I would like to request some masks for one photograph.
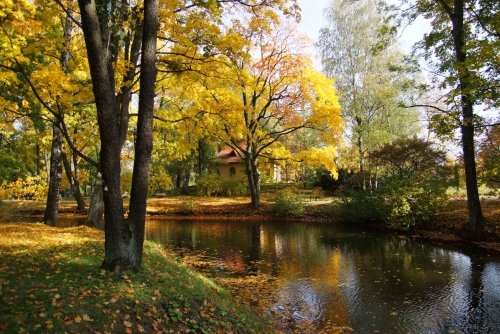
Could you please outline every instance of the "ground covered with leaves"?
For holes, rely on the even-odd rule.
[[[103,233],[87,227],[53,228],[42,224],[20,223],[1,223],[0,228],[0,332],[11,333],[151,333],[244,333],[267,332],[268,328],[248,309],[235,302],[227,291],[206,277],[191,270],[174,259],[175,255],[168,253],[159,245],[149,242],[145,243],[144,266],[141,272],[110,273],[99,269],[103,254]]]

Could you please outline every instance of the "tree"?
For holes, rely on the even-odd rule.
[[[113,67],[113,53],[108,50],[109,28],[116,28],[115,24],[120,23],[122,12],[128,8],[113,8],[109,13],[106,8],[97,6],[93,0],[79,0],[82,23],[96,104],[101,143],[100,164],[103,181],[105,212],[105,256],[102,266],[107,269],[119,271],[128,268],[140,268],[142,260],[148,179],[148,168],[152,146],[152,128],[156,72],[156,45],[158,25],[158,0],[145,0],[144,5],[141,39],[142,47],[139,104],[134,166],[129,213],[125,220],[120,183],[120,156],[122,144],[121,114],[116,112],[118,103],[115,97],[115,71]],[[112,5],[124,5],[113,1]],[[98,2],[101,6],[106,3]]]
[[[49,178],[49,188],[47,194],[46,208],[43,220],[50,225],[56,225],[62,172],[63,138],[69,139],[69,134],[63,134],[66,127],[64,119],[66,114],[73,109],[76,101],[81,102],[85,95],[85,85],[74,76],[75,65],[70,67],[70,51],[73,38],[73,22],[70,16],[73,10],[73,1],[69,0],[67,6],[67,13],[60,12],[54,3],[43,3],[36,1],[31,3],[20,2],[16,5],[8,6],[2,18],[2,28],[0,38],[5,39],[8,52],[0,59],[4,72],[13,74],[8,81],[5,90],[1,93],[8,99],[17,102],[17,106],[9,107],[9,112],[32,120],[39,130],[41,120],[50,124],[52,132]],[[74,186],[75,182],[72,182],[73,192],[79,203],[80,210],[84,210],[84,202],[79,188]],[[39,148],[37,144],[37,166],[39,166]],[[73,59],[78,59],[77,55],[73,54]],[[22,16],[23,23],[18,22]],[[71,180],[77,179],[72,175]],[[22,34],[24,38],[17,37]]]
[[[381,31],[384,26],[383,17],[378,13],[375,1],[369,0],[358,1],[340,0],[331,3],[326,13],[327,24],[321,29],[318,43],[324,72],[329,76],[335,78],[335,85],[339,92],[339,97],[343,115],[347,122],[346,135],[356,151],[357,168],[362,177],[361,186],[366,189],[367,177],[370,171],[369,160],[370,152],[400,137],[405,137],[417,134],[418,128],[418,112],[400,107],[400,101],[407,97],[405,90],[411,80],[405,73],[402,54],[395,46],[388,43],[381,37]]]
[[[498,55],[500,51],[500,29],[498,15],[500,8],[498,1],[482,0],[459,0],[447,1],[407,0],[397,10],[401,18],[411,21],[420,16],[430,20],[432,29],[417,46],[429,63],[433,64],[436,71],[440,76],[435,78],[434,83],[445,91],[445,102],[453,114],[457,114],[460,126],[466,184],[469,217],[467,226],[472,237],[480,236],[484,228],[484,219],[479,198],[476,167],[474,142],[477,120],[477,116],[474,112],[474,106],[482,103],[486,103],[494,107],[498,107],[500,102],[498,90],[498,83],[500,79],[500,71],[498,67]]]
[[[350,199],[341,205],[341,214],[346,220],[368,222],[386,222],[393,227],[409,229],[416,225],[428,222],[432,216],[441,206],[444,202],[448,185],[447,178],[449,170],[446,165],[446,156],[443,151],[435,148],[432,142],[427,142],[417,138],[410,139],[400,139],[385,145],[371,154],[379,169],[379,179],[377,188],[366,190],[362,190],[351,192]]]
[[[478,157],[479,159],[479,164],[480,180],[485,184],[494,189],[500,188],[500,126],[496,125],[487,131],[485,140],[480,144]]]
[[[158,0],[144,1],[144,11],[140,3],[136,6],[124,1],[105,1],[79,0],[82,27],[85,38],[87,55],[93,86],[101,144],[99,168],[102,174],[105,224],[105,256],[102,267],[111,270],[122,270],[126,268],[141,268],[146,204],[148,189],[148,171],[152,147],[152,128],[155,91],[156,65],[157,60],[164,80],[169,76],[184,71],[190,71],[190,62],[210,57],[198,54],[204,47],[212,42],[212,35],[206,37],[201,33],[214,27],[209,20],[220,17],[223,4],[244,4],[252,12],[261,7],[276,7],[285,9],[287,3],[283,1],[267,1],[261,4],[254,1],[215,1],[188,3],[182,1],[176,2],[167,2],[158,9]],[[120,182],[120,156],[129,125],[130,114],[129,109],[130,99],[135,83],[139,51],[141,55],[139,91],[139,106],[135,134],[134,155],[135,155],[128,217],[125,219]],[[159,15],[165,23],[159,33],[163,42],[159,52],[156,48]],[[126,69],[121,74],[118,69]],[[124,57],[118,58],[121,53]]]
[[[243,52],[238,53],[230,48],[220,60],[223,64],[217,80],[203,80],[203,85],[196,88],[197,96],[191,107],[192,113],[201,113],[199,120],[211,135],[225,145],[235,150],[245,162],[247,178],[250,190],[252,207],[258,208],[260,204],[260,176],[259,165],[261,158],[278,159],[288,155],[281,141],[287,136],[302,129],[311,128],[319,130],[325,143],[335,145],[343,124],[333,82],[320,73],[312,69],[307,59],[293,50],[293,41],[291,31],[269,18],[267,22],[250,31],[243,26],[248,26],[237,21],[231,30],[239,39],[243,46]],[[332,158],[328,166],[334,175],[335,169]]]

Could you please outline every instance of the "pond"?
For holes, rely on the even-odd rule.
[[[290,223],[270,223],[150,220],[147,224],[146,238],[161,243],[178,250],[180,254],[202,254],[218,263],[219,275],[233,275],[243,277],[264,274],[273,278],[272,302],[268,311],[275,316],[288,317],[294,328],[300,328],[300,323],[307,323],[310,332],[399,333],[500,333],[500,259],[483,253],[448,250],[409,238],[322,224]]]

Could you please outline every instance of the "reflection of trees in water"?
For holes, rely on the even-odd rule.
[[[169,226],[155,226],[161,236],[153,236],[156,241],[167,240],[171,243],[194,249],[204,250],[234,265],[233,271],[251,275],[261,273],[277,277],[282,284],[278,295],[285,300],[293,301],[282,312],[293,314],[294,310],[301,309],[293,321],[301,322],[300,312],[320,312],[322,320],[329,319],[336,326],[352,326],[356,332],[379,330],[389,332],[418,332],[460,330],[465,333],[492,333],[500,331],[499,317],[494,315],[500,312],[500,289],[492,286],[500,283],[498,276],[500,265],[487,263],[479,256],[470,256],[433,247],[411,239],[319,226],[296,224],[184,222]],[[297,291],[292,290],[296,281],[308,283]],[[315,320],[318,328],[322,327],[321,320]],[[281,300],[278,305],[287,304]],[[315,318],[308,315],[304,319]],[[488,275],[483,274],[489,268]]]

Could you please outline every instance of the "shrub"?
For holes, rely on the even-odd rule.
[[[416,174],[411,174],[403,178],[394,176],[385,178],[380,181],[380,188],[370,191],[356,191],[352,193],[350,198],[342,203],[338,209],[339,218],[344,221],[351,222],[361,222],[365,223],[376,222],[384,222],[393,227],[407,229],[420,225],[429,220],[436,211],[445,204],[446,183],[435,180],[424,179]]]
[[[383,222],[384,213],[378,197],[365,191],[352,191],[344,200],[335,204],[334,211],[336,216],[343,222],[366,223]]]
[[[159,172],[161,173],[151,175],[149,183],[149,191],[151,194],[160,193],[167,193],[172,187],[173,183],[171,178],[169,174],[165,172]]]
[[[367,222],[383,222],[393,227],[408,229],[428,221],[431,217],[445,201],[448,171],[446,163],[446,157],[444,152],[433,147],[432,143],[416,138],[411,139],[402,139],[390,144],[386,145],[377,151],[371,153],[370,157],[376,166],[378,171],[376,179],[367,174],[366,177],[371,179],[370,185],[375,183],[379,185],[369,190],[356,190],[347,200],[340,204],[338,210],[340,218],[346,221]]]
[[[201,177],[198,181],[198,192],[200,195],[211,196],[216,196],[221,194],[222,190],[221,182],[220,181],[220,177],[216,174],[212,173]]]
[[[276,196],[275,201],[270,210],[271,214],[278,216],[301,216],[304,212],[304,207],[301,201],[296,195],[289,191],[284,191]]]
[[[404,179],[392,178],[387,178],[382,185],[379,191],[379,196],[383,201],[383,205],[386,212],[386,220],[389,225],[393,227],[400,227],[408,229],[414,226],[419,225],[429,220],[436,211],[446,203],[446,185],[445,181],[422,179],[418,174],[414,174]]]
[[[219,176],[215,174],[210,174],[200,178],[198,182],[198,194],[208,196],[233,196],[244,195],[248,193],[248,188],[246,182],[242,180],[221,180]]]
[[[179,214],[186,215],[194,214],[199,208],[199,203],[196,201],[192,199],[189,199],[182,202],[179,207]]]
[[[237,196],[244,195],[248,194],[248,188],[246,182],[245,182],[241,180],[225,180],[221,182],[222,194],[224,196]]]

